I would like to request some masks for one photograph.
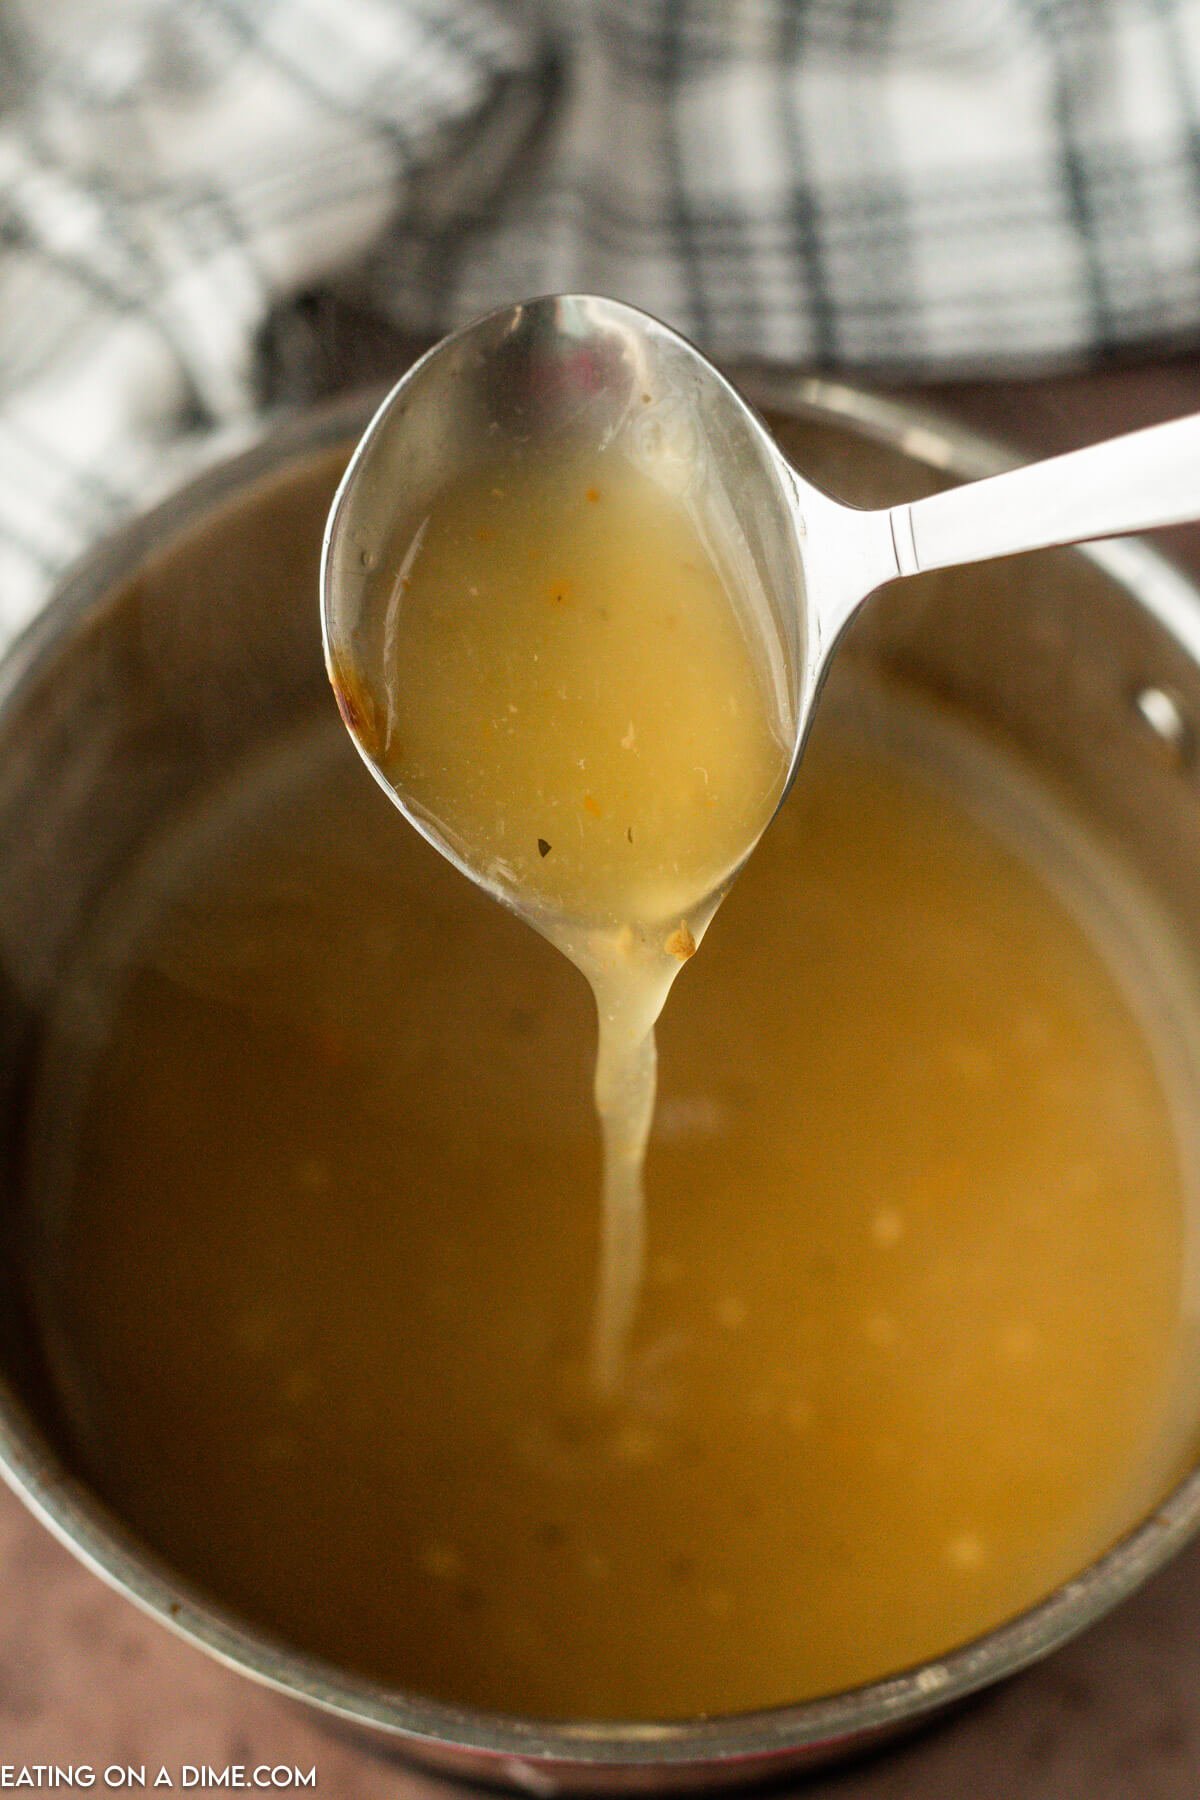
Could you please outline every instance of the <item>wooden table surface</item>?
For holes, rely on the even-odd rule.
[[[41,1763],[128,1764],[170,1769],[177,1787],[182,1766],[270,1762],[317,1767],[317,1792],[331,1800],[447,1794],[445,1786],[354,1748],[290,1705],[219,1667],[134,1610],[84,1570],[5,1491],[0,1493],[0,1769]],[[873,1760],[800,1786],[815,1800],[1197,1800],[1200,1795],[1200,1549],[1198,1544],[1099,1626],[1043,1664],[975,1703],[955,1720]],[[1079,377],[922,390],[922,401],[1031,449],[1049,452],[1200,406],[1200,356]],[[1162,535],[1167,546],[1200,575],[1200,526]],[[364,356],[334,358],[338,380],[372,374],[387,366],[377,344]]]

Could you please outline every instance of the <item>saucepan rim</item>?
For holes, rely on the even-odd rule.
[[[546,1721],[454,1706],[362,1678],[294,1650],[187,1585],[64,1466],[12,1388],[0,1377],[0,1475],[44,1525],[89,1569],[159,1622],[244,1676],[406,1744],[459,1753],[483,1772],[494,1758],[498,1779],[536,1775],[538,1768],[680,1770],[689,1765],[740,1773],[844,1740],[865,1741],[923,1717],[1041,1658],[1107,1612],[1171,1557],[1200,1526],[1200,1467],[1184,1478],[1148,1518],[1049,1597],[1012,1620],[939,1658],[829,1697],[756,1711],[661,1722]],[[208,470],[83,557],[0,662],[0,724],[38,670],[160,548],[203,517],[343,442],[348,450],[371,416],[380,393],[371,389],[313,408],[275,427],[250,448]],[[839,424],[937,469],[973,479],[1010,466],[1015,459],[998,444],[903,401],[828,379],[751,366],[734,373],[743,392],[762,410]],[[1142,542],[1123,540],[1078,551],[1134,597],[1194,661],[1200,665],[1200,590],[1165,558]]]

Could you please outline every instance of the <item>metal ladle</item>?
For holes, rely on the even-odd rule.
[[[557,447],[618,444],[679,493],[765,641],[782,687],[795,745],[784,793],[798,765],[818,693],[841,634],[866,597],[891,579],[991,558],[1182,522],[1200,516],[1200,415],[1179,419],[890,509],[860,510],[833,501],[789,464],[752,408],[697,349],[664,324],[621,301],[568,294],[503,307],[443,340],[408,371],[381,405],[354,453],[331,508],[323,548],[321,598],[326,660],[331,674],[363,662],[370,648],[375,569],[408,540],[436,493],[507,446],[521,443],[553,455]],[[466,866],[436,823],[414,809],[381,768],[365,735],[347,719],[364,760],[407,817],[460,867]]]

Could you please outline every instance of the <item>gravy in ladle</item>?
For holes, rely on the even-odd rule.
[[[334,677],[346,722],[407,806],[466,870],[542,931],[585,974],[595,997],[599,1028],[594,1090],[604,1144],[603,1245],[592,1364],[599,1394],[614,1393],[641,1283],[644,1235],[643,1165],[653,1115],[656,1073],[654,1028],[676,973],[695,950],[726,889],[778,806],[791,764],[793,735],[782,654],[719,565],[696,514],[670,483],[675,461],[633,458],[625,445],[601,451],[506,449],[436,497],[380,562],[357,659],[343,648]]]

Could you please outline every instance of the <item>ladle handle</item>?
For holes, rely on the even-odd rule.
[[[1200,518],[1200,414],[1161,424],[890,509],[889,516],[900,575],[982,561],[992,557],[1140,531]]]

